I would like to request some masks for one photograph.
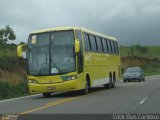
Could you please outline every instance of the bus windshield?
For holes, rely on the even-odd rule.
[[[31,75],[39,76],[44,75],[64,74],[65,74],[69,72],[74,72],[76,69],[75,57],[74,48],[74,36],[73,31],[58,31],[56,32],[45,33],[30,35],[28,43],[28,51],[27,55],[28,63],[28,73]]]

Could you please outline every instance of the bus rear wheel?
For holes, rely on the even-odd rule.
[[[109,78],[109,83],[104,85],[106,87],[104,88],[111,89],[113,87],[112,76],[111,74]]]
[[[112,88],[116,87],[115,86],[116,79],[116,75],[114,73],[112,81]]]

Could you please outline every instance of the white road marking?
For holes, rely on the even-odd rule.
[[[149,97],[145,97],[145,98],[141,100],[139,104],[143,104],[148,98]]]
[[[35,96],[39,96],[41,94],[35,94],[37,95],[32,95],[21,97],[10,99],[5,100],[1,100],[0,103],[11,101],[16,100],[27,98]]]

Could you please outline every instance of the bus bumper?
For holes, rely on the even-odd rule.
[[[30,93],[42,93],[57,92],[61,92],[74,91],[82,89],[81,84],[77,81],[79,80],[69,80],[71,81],[66,81],[61,83],[47,84],[41,84],[29,83],[29,89]]]

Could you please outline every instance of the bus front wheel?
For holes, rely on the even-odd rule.
[[[84,95],[88,94],[89,92],[89,81],[87,79],[86,81],[85,87],[82,91],[81,89],[81,94]]]

